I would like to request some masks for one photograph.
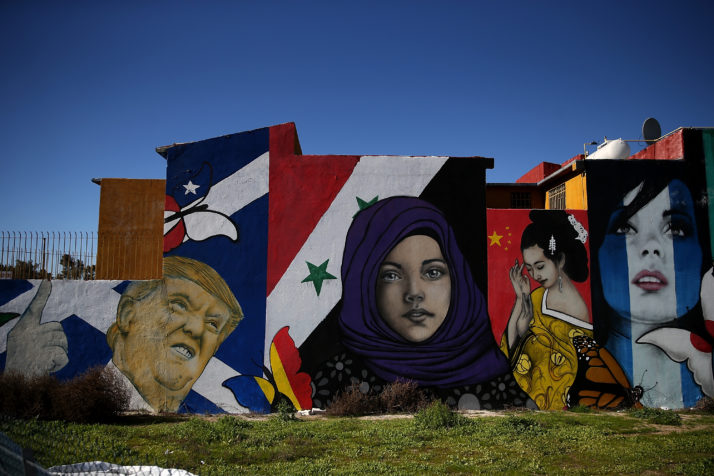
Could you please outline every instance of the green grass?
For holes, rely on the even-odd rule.
[[[714,469],[714,419],[712,415],[685,412],[680,426],[653,424],[649,417],[638,418],[629,413],[507,412],[502,416],[472,418],[454,417],[435,407],[420,411],[418,418],[371,420],[349,418],[297,419],[283,418],[278,414],[264,420],[226,416],[209,419],[201,417],[125,417],[120,424],[85,425],[56,422],[0,419],[0,430],[24,447],[32,449],[37,460],[46,467],[56,465],[98,460],[127,465],[156,465],[166,468],[180,468],[199,474],[433,474],[453,473],[518,474],[711,474]]]

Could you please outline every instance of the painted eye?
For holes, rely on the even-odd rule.
[[[218,331],[219,329],[218,321],[213,320],[209,320],[208,322],[207,320],[207,325],[211,327],[214,331]]]
[[[692,234],[692,230],[691,226],[687,223],[683,221],[673,221],[666,224],[664,232],[667,236],[677,237],[681,238],[686,237]]]
[[[187,306],[185,302],[181,300],[174,300],[170,301],[169,306],[171,312],[184,312],[187,310]]]
[[[401,277],[398,273],[394,271],[389,270],[383,272],[380,277],[381,281],[392,282],[401,279]]]
[[[443,270],[436,268],[433,268],[429,269],[424,273],[427,278],[431,280],[435,280],[439,279],[445,274]]]
[[[613,233],[622,235],[627,234],[632,234],[637,233],[637,230],[630,223],[626,223],[626,224],[618,226]]]

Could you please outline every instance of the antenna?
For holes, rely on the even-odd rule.
[[[644,139],[648,144],[652,144],[661,137],[661,128],[659,122],[654,118],[650,117],[645,120],[642,126],[642,134]]]

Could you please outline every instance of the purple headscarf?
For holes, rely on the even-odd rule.
[[[412,197],[394,197],[379,201],[357,215],[347,233],[342,265],[343,303],[339,321],[344,346],[362,359],[365,365],[385,381],[394,381],[398,378],[410,379],[423,386],[433,386],[445,388],[487,381],[510,371],[505,358],[496,346],[491,330],[484,298],[475,284],[469,267],[457,245],[453,232],[442,213],[430,203]],[[451,281],[451,297],[449,310],[444,321],[432,337],[420,343],[410,342],[389,327],[377,312],[376,287],[378,272],[381,264],[392,249],[406,237],[415,234],[425,234],[437,240],[448,264]]]

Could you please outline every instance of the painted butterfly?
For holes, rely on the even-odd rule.
[[[270,369],[263,365],[263,372],[265,377],[245,375],[233,377],[223,382],[223,386],[231,390],[239,403],[252,411],[266,413],[276,411],[281,402],[289,403],[297,410],[312,409],[312,389],[310,376],[306,373],[299,371],[302,362],[298,350],[289,334],[289,326],[285,326],[276,333],[270,346]]]
[[[609,351],[598,344],[590,337],[581,335],[573,338],[573,343],[577,352],[578,362],[578,368],[575,379],[566,397],[566,406],[571,408],[579,405],[592,408],[605,409],[627,408],[631,407],[642,408],[640,401],[644,393],[643,388],[639,385],[632,387],[621,367]]]
[[[210,193],[213,185],[213,170],[209,162],[204,162],[200,170],[190,177],[187,184],[175,187],[174,194],[180,196],[180,188],[185,189],[184,194],[196,194],[196,189],[202,185],[192,184],[192,179],[207,186],[201,197],[189,203],[180,205],[174,195],[166,194],[164,216],[164,244],[163,251],[167,252],[190,240],[195,241],[202,241],[215,236],[226,236],[234,242],[238,241],[239,234],[237,226],[230,217],[223,212],[211,209]],[[186,202],[185,197],[181,202]]]

